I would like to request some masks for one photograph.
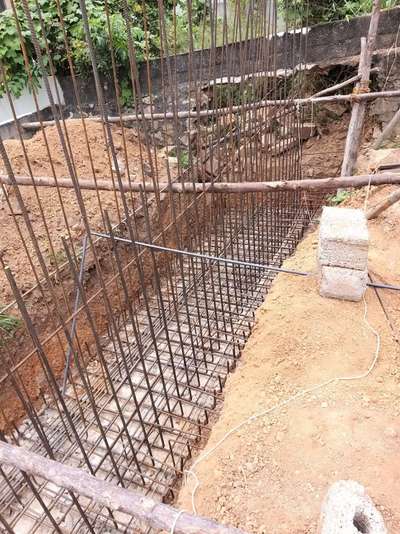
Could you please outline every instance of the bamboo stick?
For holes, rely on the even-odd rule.
[[[258,109],[266,107],[285,106],[289,107],[313,104],[321,104],[333,102],[347,102],[356,103],[371,100],[378,98],[393,98],[400,97],[400,90],[392,90],[359,94],[335,95],[316,97],[311,97],[288,100],[263,100],[248,104],[229,107],[194,111],[185,110],[176,112],[135,114],[125,114],[121,116],[111,116],[107,118],[108,123],[132,122],[144,120],[161,120],[165,119],[170,120],[176,118],[181,119],[190,118],[194,119],[204,117],[225,115],[250,110]],[[21,124],[25,130],[37,130],[41,128],[41,122],[26,122]],[[55,121],[42,121],[42,126],[50,126],[55,124]],[[96,115],[92,117],[87,117],[86,120],[90,120],[101,121],[102,119]]]
[[[375,186],[389,184],[400,184],[400,174],[390,173],[342,177],[331,177],[319,179],[313,179],[285,181],[232,182],[196,183],[191,182],[175,183],[161,182],[155,187],[153,183],[123,182],[121,189],[118,183],[114,185],[111,179],[99,179],[96,183],[92,180],[78,179],[79,188],[83,190],[118,191],[146,192],[151,193],[158,191],[177,193],[239,193],[285,191],[303,191],[333,190],[340,188],[359,188],[370,184]],[[14,183],[18,186],[27,186],[73,188],[74,184],[70,178],[59,178],[56,183],[51,177],[34,177],[34,181],[28,176],[15,176]],[[0,183],[7,185],[13,185],[13,181],[8,176],[0,175]]]
[[[246,534],[242,531],[233,527],[221,525],[209,519],[193,515],[156,501],[138,492],[122,488],[97,478],[80,469],[54,461],[32,452],[4,442],[0,442],[0,463],[12,466],[31,475],[40,477],[68,490],[91,499],[98,504],[108,508],[128,514],[156,529],[171,531],[173,526],[175,534]]]
[[[352,174],[357,160],[363,129],[366,106],[365,100],[357,101],[353,104],[351,118],[348,130],[341,172],[341,176],[347,176]],[[368,94],[369,88],[371,65],[373,53],[375,49],[377,32],[380,15],[380,0],[374,0],[367,40],[362,37],[361,44],[361,50],[358,74],[362,77],[356,88],[357,92],[365,91],[360,94]]]

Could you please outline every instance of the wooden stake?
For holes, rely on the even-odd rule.
[[[394,131],[396,127],[400,124],[400,106],[399,108],[393,117],[383,130],[375,142],[373,146],[375,150],[379,149],[383,142],[389,138]]]
[[[80,469],[68,466],[62,463],[54,461],[19,447],[0,441],[0,463],[12,466],[31,475],[40,477],[60,487],[91,499],[96,503],[112,510],[126,513],[156,529],[170,531],[174,525],[174,534],[246,534],[242,531],[232,527],[221,525],[209,519],[193,515],[156,501],[138,492],[122,488],[97,478]]]
[[[380,203],[376,206],[372,208],[368,211],[366,216],[368,220],[374,219],[375,218],[381,213],[397,202],[400,201],[400,190],[393,192],[389,197]]]
[[[341,176],[348,176],[352,174],[357,160],[363,129],[366,106],[366,101],[361,101],[353,104],[352,112],[346,142],[341,172]],[[368,35],[368,39],[362,38],[361,43],[361,49],[358,74],[362,77],[354,92],[364,94],[369,91],[369,86],[372,56],[375,49],[377,32],[380,14],[380,0],[374,0]]]
[[[301,190],[308,191],[335,190],[339,188],[357,188],[369,185],[400,184],[400,174],[390,173],[342,177],[331,177],[327,178],[285,181],[241,182],[219,182],[209,183],[177,182],[170,184],[166,182],[161,182],[155,187],[151,182],[144,184],[136,182],[131,183],[127,182],[122,182],[122,189],[116,182],[115,186],[110,179],[98,179],[96,183],[91,180],[79,179],[79,188],[83,190],[124,191],[156,193],[156,191],[178,193],[239,193],[285,191],[297,191]],[[28,176],[15,176],[15,185],[20,186],[28,186],[74,188],[73,180],[66,178],[59,178],[56,183],[51,177],[34,177],[34,181]],[[13,181],[4,175],[0,175],[0,183],[13,186]]]

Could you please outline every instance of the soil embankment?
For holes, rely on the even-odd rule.
[[[350,381],[335,382],[295,400],[282,408],[251,422],[229,437],[209,456],[194,468],[201,485],[194,496],[197,512],[252,532],[274,534],[303,534],[316,532],[321,503],[329,486],[338,479],[354,479],[363,484],[385,518],[389,533],[400,532],[400,514],[398,505],[400,498],[400,347],[396,337],[400,335],[400,296],[398,292],[378,290],[385,312],[373,289],[368,289],[366,296],[367,321],[379,335],[380,345],[378,360],[368,377]],[[374,359],[377,343],[376,336],[364,319],[364,303],[345,302],[319,297],[316,277],[303,278],[283,274],[278,276],[258,313],[256,326],[246,346],[237,371],[228,378],[222,411],[203,454],[211,450],[228,431],[250,416],[269,409],[299,392],[335,377],[360,375],[366,372]],[[399,243],[400,205],[395,205],[369,224],[371,239],[369,262],[370,272],[376,281],[400,285],[400,248]],[[285,263],[288,268],[315,272],[318,233],[314,230],[299,246],[295,255]],[[188,510],[192,510],[191,493],[194,486],[193,477],[189,477],[178,504]],[[369,196],[369,204],[373,205],[390,193],[391,187],[376,188]],[[349,205],[364,206],[365,190],[352,195]]]

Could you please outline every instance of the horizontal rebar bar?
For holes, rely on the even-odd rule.
[[[129,239],[113,236],[103,233],[92,231],[93,235],[104,238],[111,239],[133,245],[141,246],[158,251],[170,253],[218,262],[235,265],[246,267],[251,267],[266,270],[302,276],[307,276],[311,273],[302,272],[279,267],[242,261],[218,256],[214,256],[190,251],[176,249],[140,241],[133,241]]]

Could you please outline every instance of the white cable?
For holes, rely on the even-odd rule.
[[[379,333],[372,327],[367,318],[367,304],[364,296],[364,315],[363,319],[369,330],[376,336],[376,348],[373,360],[367,371],[361,374],[347,377],[338,377],[330,379],[324,382],[301,391],[286,400],[279,403],[257,414],[255,414],[244,420],[229,431],[209,450],[199,457],[193,464],[190,469],[185,471],[186,474],[192,476],[196,482],[191,494],[193,514],[197,514],[195,503],[195,495],[201,484],[194,470],[197,465],[216,451],[226,440],[229,437],[247,424],[252,422],[259,418],[269,414],[308,394],[337,382],[357,380],[365,378],[371,373],[375,366],[379,356],[381,345],[381,339]]]
[[[368,203],[370,192],[371,186],[372,174],[369,175],[369,180],[368,182],[366,195],[364,203],[364,212],[366,212],[367,211]],[[375,169],[373,173],[374,174],[376,174],[377,170]]]
[[[179,518],[184,512],[183,508],[182,510],[181,510],[177,513],[173,523],[170,530],[170,534],[174,534],[177,522]]]

